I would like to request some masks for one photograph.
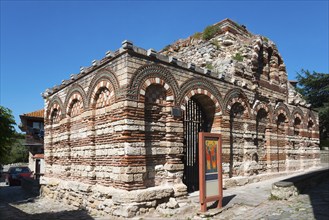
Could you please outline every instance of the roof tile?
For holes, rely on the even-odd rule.
[[[32,117],[38,117],[43,118],[44,116],[44,109],[40,109],[42,110],[38,110],[33,112],[23,114],[23,116]]]

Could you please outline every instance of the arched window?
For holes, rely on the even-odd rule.
[[[296,117],[294,120],[294,135],[296,136],[300,135],[301,120],[299,117]]]
[[[50,121],[51,125],[58,122],[60,118],[59,115],[59,111],[56,109],[54,109],[51,114]]]
[[[99,89],[95,96],[95,104],[97,109],[100,108],[110,105],[111,93],[108,88],[104,87],[103,87]]]
[[[77,99],[76,99],[74,100],[73,100],[71,104],[69,109],[69,113],[70,117],[74,117],[81,114],[82,110],[82,102]]]
[[[312,138],[312,135],[314,124],[313,120],[310,120],[309,119],[307,128],[308,132],[308,137],[309,139]]]
[[[281,113],[282,114],[279,114],[277,121],[277,133],[280,135],[285,135],[286,133],[285,127],[286,121],[287,119],[285,115]]]

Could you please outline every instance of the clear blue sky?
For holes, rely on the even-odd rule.
[[[313,71],[328,73],[329,50],[328,45],[328,1],[163,1],[159,2],[145,1],[46,1],[7,1],[1,0],[1,43],[0,104],[11,109],[18,125],[20,122],[19,115],[43,108],[44,103],[40,93],[46,89],[60,83],[64,79],[68,79],[72,73],[78,73],[80,66],[90,66],[93,59],[101,59],[107,50],[115,50],[119,48],[123,40],[129,39],[136,45],[146,49],[151,48],[158,50],[180,38],[185,38],[194,33],[201,31],[208,25],[213,24],[223,19],[228,18],[246,26],[251,33],[264,35],[276,43],[287,67],[289,79],[295,79],[296,73],[303,68]]]

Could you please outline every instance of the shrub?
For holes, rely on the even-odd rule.
[[[191,37],[194,39],[201,39],[202,35],[203,34],[199,32],[195,32],[197,33],[193,33],[195,34]]]
[[[212,64],[211,63],[207,63],[206,66],[207,69],[212,70],[214,68]]]
[[[220,49],[220,46],[217,40],[213,39],[210,43],[215,46],[217,50]]]
[[[279,200],[281,199],[276,196],[272,194],[271,194],[269,198],[269,200]]]
[[[202,37],[204,40],[208,40],[215,36],[215,34],[221,29],[217,26],[208,26],[204,29]]]
[[[240,62],[243,61],[243,57],[240,53],[236,53],[234,57],[233,55],[233,59]]]

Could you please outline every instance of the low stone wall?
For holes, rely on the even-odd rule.
[[[271,196],[272,196],[277,199],[284,200],[286,200],[301,193],[305,192],[308,188],[313,187],[322,182],[324,179],[329,178],[329,168],[325,168],[320,170],[312,172],[302,175],[294,177],[281,181],[277,182],[272,185]]]
[[[64,181],[60,179],[50,178],[43,178],[42,181],[46,181],[48,185],[41,185],[41,195],[50,198],[61,201],[88,211],[92,214],[101,215],[107,215],[127,217],[131,217],[154,210],[160,204],[169,202],[170,198],[186,195],[186,186],[183,184],[178,184],[170,186],[158,186],[145,189],[129,191],[120,189],[116,189],[112,187],[107,187],[99,185],[93,185],[72,181]]]
[[[287,167],[286,166],[285,171],[282,171],[278,172],[277,170],[269,171],[272,169],[270,169],[265,173],[260,174],[256,175],[243,176],[239,176],[231,178],[225,178],[224,176],[223,183],[223,187],[226,188],[241,186],[248,184],[266,180],[278,177],[289,175],[296,173],[297,174],[308,169],[313,169],[317,167],[320,168],[320,160],[321,159],[317,158],[315,159],[306,159],[298,161],[299,165],[300,163],[299,169],[292,169],[291,167]]]

